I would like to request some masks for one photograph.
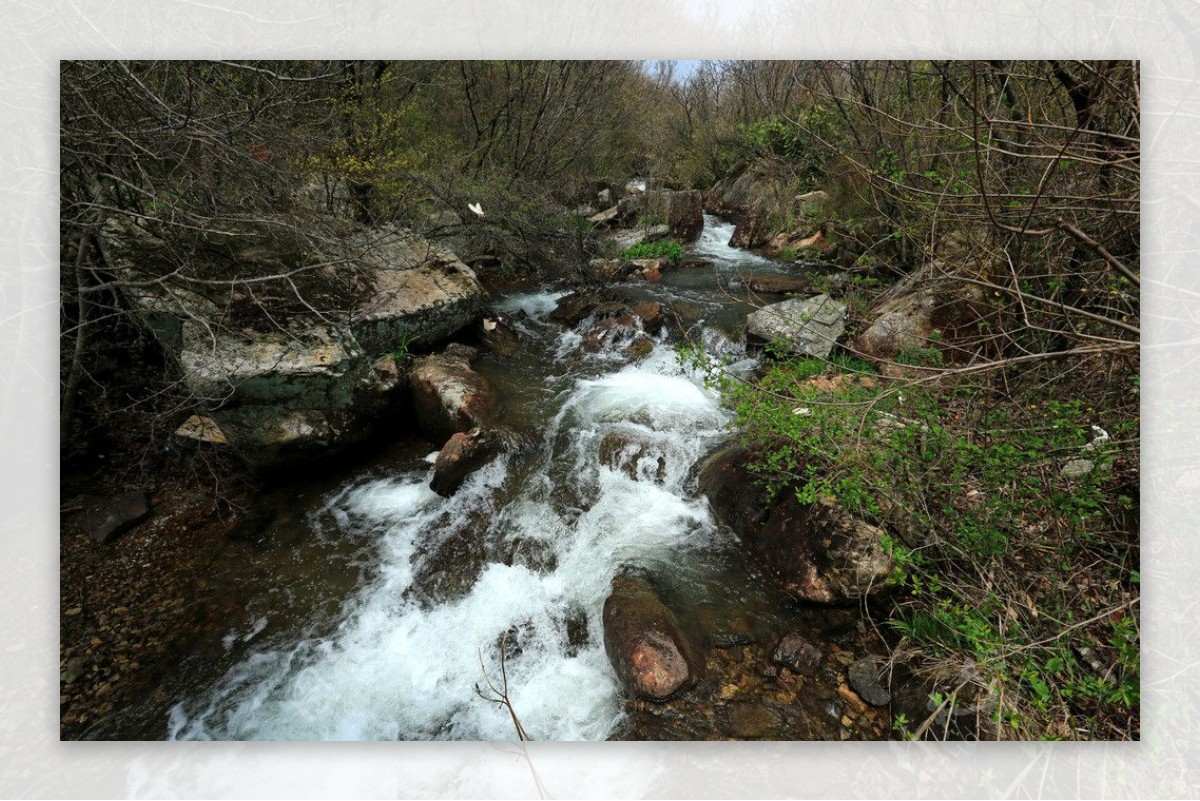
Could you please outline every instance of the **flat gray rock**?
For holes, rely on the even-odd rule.
[[[846,306],[824,294],[808,298],[793,298],[758,309],[747,317],[747,333],[767,342],[781,341],[788,343],[790,351],[798,355],[827,358],[836,342],[845,331]]]

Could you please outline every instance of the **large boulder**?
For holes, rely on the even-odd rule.
[[[870,324],[851,344],[854,350],[867,358],[889,360],[902,353],[935,346],[951,360],[960,354],[969,353],[969,342],[978,332],[979,322],[987,313],[986,296],[980,286],[963,280],[939,265],[935,264],[906,278],[881,297],[868,317]]]
[[[615,292],[608,289],[577,291],[558,299],[555,308],[549,315],[550,320],[572,327],[576,326],[582,321],[593,314],[596,308],[602,305],[619,302],[622,298]]]
[[[607,655],[626,691],[635,698],[654,701],[664,701],[694,682],[700,675],[702,662],[694,646],[681,629],[674,613],[663,603],[649,583],[640,577],[622,574],[613,579],[611,593],[605,602],[603,612],[604,643]]]
[[[221,436],[252,466],[263,469],[285,467],[301,461],[316,459],[342,448],[363,442],[369,434],[372,414],[359,407],[329,408],[294,408],[269,404],[241,404],[209,413]],[[176,435],[187,436],[186,429]]]
[[[344,329],[328,326],[297,327],[290,331],[226,331],[193,320],[183,324],[182,346],[179,356],[185,386],[198,398],[216,402],[228,401],[277,404],[294,402],[309,408],[317,408],[329,404],[344,405],[360,383],[369,381],[371,365],[352,336]]]
[[[781,234],[785,237],[779,247],[811,235],[827,217],[828,196],[822,191],[813,191],[797,194],[796,182],[789,176],[756,169],[742,174],[733,179],[720,182],[709,191],[705,201],[708,209],[737,222],[729,244],[735,247],[751,249],[764,247]]]
[[[895,562],[885,546],[886,531],[853,515],[832,501],[823,499],[811,504],[800,504],[794,493],[785,490],[769,501],[747,468],[753,455],[745,448],[730,445],[711,454],[698,469],[698,487],[708,498],[716,519],[730,527],[771,580],[796,599],[821,603],[850,602],[882,590]]]
[[[444,339],[475,321],[484,306],[485,293],[474,272],[451,252],[437,248],[422,238],[397,234],[381,238],[364,248],[360,261],[371,276],[372,289],[357,301],[350,319],[350,329],[366,352],[376,356],[414,343],[430,344]]]
[[[785,342],[790,351],[798,355],[827,358],[838,340],[845,331],[846,305],[822,294],[805,299],[793,298],[759,309],[747,316],[747,334],[767,342]]]
[[[653,242],[667,238],[671,232],[667,224],[654,224],[618,232],[614,237],[617,251],[622,252],[636,245],[646,242]]]
[[[705,205],[717,213],[727,216],[738,216],[749,210],[756,196],[755,185],[759,180],[755,174],[748,171],[730,180],[721,181],[711,189],[705,199]]]
[[[303,220],[217,220],[208,225],[188,228],[113,218],[106,226],[100,244],[132,307],[158,338],[168,358],[179,365],[183,383],[192,394],[196,412],[176,432],[182,438],[236,450],[255,466],[268,467],[322,454],[365,439],[378,415],[391,408],[402,378],[389,354],[407,350],[412,343],[437,341],[475,321],[483,302],[483,291],[471,270],[454,256],[422,239],[387,227],[362,232],[325,220],[309,233]],[[204,278],[200,281],[173,280],[175,274]]]
[[[484,425],[492,418],[497,409],[497,400],[489,381],[470,367],[477,352],[472,348],[452,343],[443,353],[416,359],[409,373],[409,383],[414,412],[419,426],[426,435],[440,439]]]
[[[318,326],[265,333],[249,330],[235,334],[192,321],[184,323],[179,360],[183,368],[183,380],[202,412],[188,418],[176,432],[179,437],[231,448],[257,468],[272,468],[362,441],[368,435],[372,420],[387,407],[401,379],[391,358],[369,360],[345,328]]]
[[[646,213],[665,220],[671,237],[683,242],[688,242],[697,238],[703,228],[703,195],[697,190],[686,190],[680,191],[660,190],[648,192],[645,198],[644,206]]]

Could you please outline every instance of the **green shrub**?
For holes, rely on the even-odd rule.
[[[396,347],[388,354],[395,360],[398,365],[403,365],[409,358],[412,355],[411,350],[412,346],[415,342],[415,338],[406,332],[401,332]]]
[[[633,245],[622,252],[619,257],[626,260],[662,258],[677,262],[682,256],[683,252],[682,246],[679,242],[669,239],[652,242],[644,242]]]
[[[713,372],[712,381],[734,413],[741,436],[757,455],[754,469],[769,493],[792,492],[802,503],[826,498],[893,531],[885,545],[897,563],[889,582],[897,589],[889,626],[927,666],[941,662],[950,676],[971,665],[971,686],[941,685],[938,703],[975,709],[990,737],[1088,739],[1103,725],[1135,730],[1140,680],[1136,538],[1118,536],[1135,503],[1113,488],[1110,476],[1119,441],[1133,434],[1134,422],[1108,418],[1113,441],[1093,443],[1098,410],[1076,399],[1030,399],[967,387],[892,384],[869,375],[871,366],[853,357],[837,356],[830,360],[784,358],[768,363],[755,384]],[[1062,466],[1075,457],[1091,460],[1095,468],[1081,476],[1063,475]],[[936,365],[936,348],[926,348],[913,360]],[[905,730],[925,737],[930,729],[910,726]],[[1093,654],[1100,671],[1079,654]]]

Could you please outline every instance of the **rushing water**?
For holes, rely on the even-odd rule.
[[[476,472],[451,499],[430,491],[431,457],[386,460],[309,499],[307,513],[292,523],[291,566],[281,570],[276,587],[267,575],[237,627],[222,634],[224,676],[194,685],[170,712],[170,739],[511,739],[515,735],[507,711],[482,699],[505,678],[510,698],[526,730],[543,740],[594,740],[609,737],[623,715],[617,680],[604,653],[601,611],[615,574],[633,567],[661,576],[675,597],[696,608],[713,607],[724,622],[740,615],[760,623],[773,613],[735,559],[730,535],[717,526],[689,480],[695,463],[726,437],[727,414],[699,375],[681,367],[671,345],[660,338],[650,356],[632,364],[617,345],[590,353],[579,334],[545,320],[561,293],[535,293],[509,297],[500,304],[508,312],[522,311],[523,353],[511,360],[487,356],[476,367],[495,383],[507,406],[502,420],[531,443]],[[727,247],[731,227],[711,219],[693,252],[712,260],[713,266],[667,273],[663,285],[634,291],[698,306],[697,332],[714,352],[742,355],[736,324],[749,306],[728,289],[738,270],[775,270],[779,266]]]

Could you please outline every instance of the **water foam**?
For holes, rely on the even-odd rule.
[[[428,489],[428,470],[353,484],[332,496],[321,513],[331,529],[324,536],[353,535],[372,540],[377,566],[369,582],[349,602],[332,630],[310,632],[298,642],[255,651],[233,669],[206,697],[183,702],[172,711],[169,735],[174,739],[514,739],[515,731],[506,709],[480,698],[501,685],[501,641],[508,647],[503,666],[512,703],[529,735],[543,740],[593,740],[606,738],[623,715],[617,681],[604,652],[601,612],[613,576],[626,565],[671,564],[683,551],[709,544],[717,532],[704,501],[687,494],[687,477],[694,462],[719,439],[727,416],[699,376],[682,369],[670,349],[659,346],[646,360],[597,377],[575,379],[549,424],[532,468],[521,472],[504,458],[473,475],[455,496],[444,500]],[[499,542],[462,596],[434,601],[413,591],[438,543],[473,532],[486,545]],[[521,539],[539,541],[553,558],[537,569],[494,557]],[[500,506],[498,496],[517,498]]]

